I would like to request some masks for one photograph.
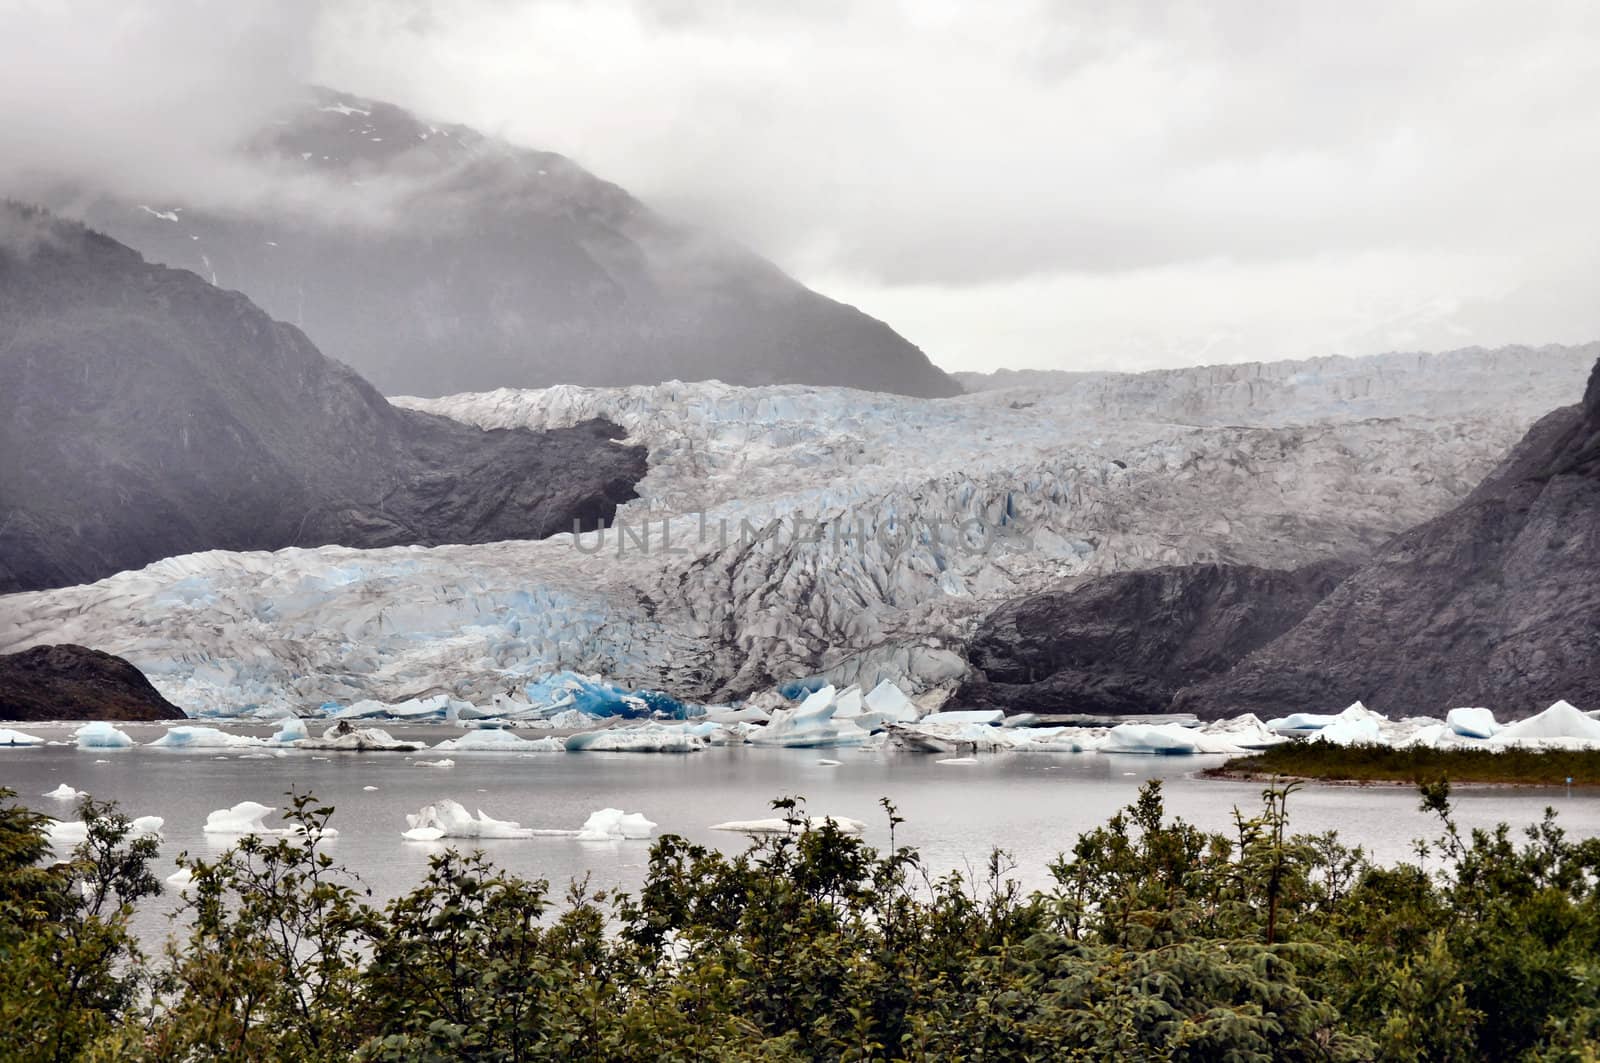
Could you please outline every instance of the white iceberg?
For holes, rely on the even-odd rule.
[[[1453,733],[1469,738],[1484,739],[1491,738],[1501,729],[1491,709],[1479,707],[1460,707],[1449,710],[1446,717],[1446,723]]]
[[[627,813],[617,808],[604,808],[589,815],[577,834],[579,841],[611,841],[629,839],[648,839],[658,825],[639,813]]]
[[[413,762],[413,766],[438,768],[450,768],[454,767],[454,760],[449,758],[442,758],[437,760],[418,760]]]
[[[300,836],[307,833],[300,824],[294,823],[282,828],[273,828],[265,825],[264,818],[278,809],[252,801],[244,801],[227,808],[210,812],[202,829],[204,833],[221,835]],[[339,833],[336,829],[325,827],[313,832],[319,838],[335,838]]]
[[[896,685],[888,680],[882,680],[865,696],[864,703],[866,712],[877,717],[885,722],[915,722],[918,717],[916,706]]]
[[[1233,745],[1246,749],[1259,749],[1293,740],[1276,732],[1251,712],[1240,716],[1201,725],[1200,729],[1203,733],[1222,738]]]
[[[974,765],[978,763],[977,759],[972,757],[960,757],[954,758],[941,759],[934,762],[937,764],[959,766]]]
[[[293,744],[310,737],[306,721],[297,717],[292,716],[283,719],[277,731],[267,740],[269,745],[284,746]]]
[[[367,752],[373,751],[413,752],[424,748],[423,743],[398,740],[384,730],[377,728],[355,728],[347,721],[341,721],[326,730],[320,738],[299,739],[296,743],[298,748],[318,750]]]
[[[442,799],[422,808],[417,814],[406,816],[409,829],[401,834],[404,839],[415,841],[436,841],[445,838],[496,840],[524,839],[542,836],[573,836],[576,831],[523,828],[517,821],[501,820],[490,817],[480,809],[475,818],[460,803],[450,799]]]
[[[57,856],[63,856],[87,839],[88,824],[81,820],[62,821],[51,819],[45,823],[48,845]],[[155,816],[134,817],[130,822],[128,838],[159,837],[164,824],[164,818]]]
[[[806,829],[817,830],[829,823],[842,834],[860,835],[865,829],[865,824],[861,821],[842,816],[824,815],[808,817],[801,817],[791,820],[779,817],[751,820],[729,821],[712,825],[707,829],[757,835],[788,834]]]
[[[496,729],[476,729],[456,738],[444,740],[433,747],[435,752],[526,752],[549,747],[545,744],[555,742],[560,748],[565,748],[560,739],[546,738],[531,740],[520,737],[508,730]]]
[[[772,710],[768,724],[750,733],[747,740],[753,745],[792,748],[827,748],[860,745],[867,741],[871,733],[850,719],[835,719],[837,708],[835,687],[827,685],[808,695],[796,708]]]
[[[31,746],[44,744],[44,739],[12,729],[0,727],[0,747],[13,746]]]
[[[1543,711],[1529,718],[1502,726],[1490,741],[1498,745],[1549,746],[1563,748],[1579,748],[1600,744],[1600,722],[1588,716],[1564,700],[1559,700]]]
[[[1245,750],[1223,736],[1207,734],[1199,730],[1176,724],[1148,724],[1124,723],[1112,727],[1098,747],[1101,752],[1166,755],[1202,755],[1217,754],[1238,755]]]
[[[212,727],[198,726],[175,726],[168,729],[166,733],[149,743],[150,747],[205,749],[229,748],[259,746],[266,744],[264,740],[257,737],[227,733]]]
[[[194,875],[188,867],[182,867],[164,879],[166,884],[182,893],[188,890],[194,882]]]
[[[80,749],[118,749],[131,747],[136,743],[125,733],[106,721],[94,721],[83,725],[74,731],[73,735]]]
[[[639,724],[618,726],[570,735],[564,741],[564,748],[570,752],[627,752],[680,753],[697,752],[707,748],[709,736],[718,729],[715,723],[672,723],[651,722]]]
[[[42,796],[59,800],[74,800],[86,796],[86,792],[77,790],[63,782],[55,789],[42,795]]]
[[[923,717],[920,722],[925,725],[942,724],[973,724],[999,726],[1004,722],[1005,716],[1003,710],[959,710],[941,711],[930,713]]]

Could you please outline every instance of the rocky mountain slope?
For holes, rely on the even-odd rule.
[[[1292,707],[1327,707],[1360,698],[1372,709],[1390,714],[1430,713],[1456,706],[1487,705],[1513,715],[1527,714],[1561,697],[1583,707],[1600,707],[1600,367],[1597,362],[1580,405],[1557,410],[1537,423],[1505,462],[1459,505],[1394,539],[1288,631],[1222,675],[1181,693],[1174,707],[1210,716]]]
[[[208,549],[250,550],[338,543],[365,547],[538,537],[607,519],[645,471],[643,450],[617,444],[617,426],[594,420],[549,432],[484,431],[436,416],[394,408],[352,370],[321,355],[298,329],[272,320],[241,294],[218,289],[191,273],[157,266],[108,237],[24,208],[0,205],[0,529],[0,592],[82,582],[173,555]]]
[[[1012,711],[1129,714],[1163,713],[1181,688],[1222,672],[1295,625],[1356,568],[1351,562],[1326,561],[1287,571],[1240,565],[1206,564],[1158,568],[1103,576],[1073,588],[1055,590],[1006,603],[984,617],[966,651],[973,668],[954,698],[959,705]]]
[[[961,651],[983,616],[1004,603],[1102,575],[1198,562],[1283,568],[1373,551],[1395,533],[1457,505],[1537,417],[1579,386],[1587,370],[1568,352],[1479,352],[1474,375],[1453,361],[1419,362],[1405,387],[1373,401],[1411,412],[1391,417],[1329,401],[1330,381],[1301,368],[1285,386],[1248,392],[1210,387],[1208,369],[1167,379],[1154,401],[1144,375],[1126,376],[1080,392],[1000,391],[932,401],[840,389],[671,383],[647,388],[511,390],[395,403],[491,428],[557,428],[604,416],[650,453],[649,471],[607,535],[415,550],[286,549],[272,554],[215,552],[170,559],[92,586],[0,598],[0,649],[69,638],[125,654],[183,706],[228,708],[374,697],[392,700],[439,686],[475,699],[561,666],[701,699],[733,697],[818,673],[845,682],[891,678],[913,690],[951,685],[967,670]],[[1409,396],[1421,392],[1432,405],[1420,415]],[[1144,404],[1140,418],[1104,414]],[[1475,382],[1498,373],[1501,384],[1485,391]]]
[[[81,646],[71,645],[42,645],[14,654],[0,655],[0,721],[85,720],[141,721],[184,718],[184,712],[166,700],[137,669],[123,659]]]
[[[351,365],[387,393],[439,394],[504,386],[611,385],[714,378],[741,385],[796,383],[844,386],[924,396],[956,394],[960,387],[886,324],[808,289],[747,249],[673,223],[562,155],[520,148],[459,125],[435,125],[392,105],[314,89],[301,106],[258,135],[248,150],[285,194],[250,207],[223,211],[182,203],[93,202],[88,221],[156,261],[193,271],[222,287],[242,290],[273,316],[301,327],[324,352]]]

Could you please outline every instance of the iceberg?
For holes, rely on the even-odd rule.
[[[73,734],[80,749],[119,749],[131,747],[136,743],[125,733],[106,721],[95,721],[83,725],[75,730]]]
[[[871,733],[850,719],[835,720],[837,690],[829,683],[810,693],[798,706],[788,709],[774,709],[767,724],[759,730],[750,733],[747,740],[752,745],[792,748],[825,748],[862,745]]]
[[[1101,752],[1116,753],[1171,755],[1242,754],[1244,750],[1223,736],[1209,734],[1177,724],[1164,724],[1150,725],[1131,723],[1123,723],[1112,727],[1098,747]]]
[[[454,767],[454,760],[449,758],[442,758],[437,760],[418,760],[413,762],[413,766],[437,768],[450,768]]]
[[[707,748],[709,735],[718,728],[716,724],[668,724],[652,722],[628,727],[616,727],[574,734],[564,739],[564,748],[570,752],[634,752],[679,753],[697,752]]]
[[[556,749],[565,749],[562,740],[549,737],[533,740],[523,738],[508,730],[496,729],[477,729],[458,737],[441,741],[433,747],[435,752],[526,752],[550,749],[553,742]]]
[[[301,837],[308,834],[301,824],[292,823],[282,828],[266,827],[263,819],[278,809],[251,801],[244,801],[228,808],[210,812],[202,829],[204,833],[219,835],[249,835]],[[309,833],[320,839],[336,838],[339,833],[337,829],[325,827]]]
[[[920,722],[925,725],[936,724],[978,724],[992,726],[999,726],[1004,723],[1005,716],[1003,710],[955,710],[934,712],[922,717]]]
[[[59,800],[75,800],[82,797],[87,796],[86,792],[77,790],[65,783],[61,783],[58,787],[51,791],[43,794],[42,796]]]
[[[267,741],[269,745],[282,746],[291,745],[309,737],[309,732],[305,720],[295,717],[289,717],[282,720],[278,730]]]
[[[186,891],[192,886],[194,879],[192,871],[188,867],[183,867],[165,878],[166,884],[182,893]]]
[[[567,830],[551,830],[524,828],[517,821],[501,820],[490,817],[480,809],[474,818],[460,803],[450,799],[442,799],[424,807],[418,813],[406,815],[408,830],[401,833],[404,839],[414,841],[436,841],[446,838],[490,840],[505,840],[524,839],[542,836],[572,837],[578,832]]]
[[[51,819],[45,823],[48,845],[57,856],[64,855],[87,839],[88,824],[81,820],[63,821]],[[159,837],[164,824],[164,818],[155,816],[134,817],[130,822],[128,838]]]
[[[1493,712],[1486,708],[1461,707],[1449,710],[1446,717],[1446,723],[1453,733],[1468,738],[1485,739],[1492,738],[1500,729]]]
[[[1531,717],[1502,726],[1490,741],[1498,745],[1522,745],[1573,748],[1600,744],[1600,722],[1588,716],[1564,700],[1559,700],[1543,711]]]
[[[866,712],[877,717],[885,722],[915,722],[918,717],[917,709],[909,697],[897,686],[888,680],[882,680],[865,696],[864,703]]]
[[[638,813],[627,813],[617,808],[604,808],[589,815],[576,836],[580,841],[618,841],[626,839],[648,839],[658,825]]]
[[[374,751],[415,752],[424,748],[423,743],[397,740],[386,731],[378,728],[355,728],[347,721],[339,721],[325,731],[320,738],[296,740],[296,745],[300,748],[319,750],[367,752]]]
[[[15,746],[31,746],[44,744],[44,739],[12,729],[0,727],[0,747]]]
[[[265,740],[253,736],[230,734],[211,727],[199,726],[173,726],[163,735],[146,745],[153,747],[171,748],[208,749],[259,746],[267,744]]]
[[[1273,730],[1253,713],[1247,713],[1240,716],[1201,725],[1200,729],[1203,733],[1221,738],[1234,745],[1246,749],[1261,749],[1293,740]]]
[[[974,765],[978,763],[977,759],[972,757],[958,757],[936,760],[935,764],[957,766]]]
[[[819,830],[826,824],[830,824],[842,834],[859,835],[865,830],[865,824],[861,821],[841,816],[823,815],[790,819],[780,817],[750,820],[729,821],[712,825],[707,829],[757,835],[782,835],[795,833],[799,830]]]

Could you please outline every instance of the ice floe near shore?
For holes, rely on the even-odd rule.
[[[0,727],[0,747],[17,746],[34,746],[44,744],[45,740],[36,736],[7,728]]]
[[[711,825],[708,829],[754,835],[780,835],[796,833],[802,830],[818,830],[829,823],[842,834],[860,835],[865,829],[865,824],[861,821],[842,816],[823,815],[819,816],[782,818],[778,817],[730,821]]]
[[[583,841],[614,841],[650,838],[657,825],[639,813],[629,813],[620,809],[606,808],[590,814],[582,826],[576,829],[540,829],[523,827],[518,821],[496,819],[479,810],[474,818],[460,803],[450,799],[441,799],[406,817],[408,829],[401,834],[408,841],[434,842],[449,839],[492,840],[511,840],[541,837],[568,837]]]

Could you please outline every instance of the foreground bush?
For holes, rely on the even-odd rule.
[[[1290,835],[1286,809],[1293,787],[1268,789],[1261,812],[1220,835],[1166,818],[1156,782],[1131,807],[1083,837],[1053,865],[1050,891],[1023,894],[997,852],[983,880],[927,874],[916,853],[891,841],[885,853],[825,826],[759,842],[732,857],[670,836],[658,840],[639,895],[590,895],[578,886],[556,902],[545,884],[502,874],[478,854],[443,853],[416,890],[377,908],[316,843],[332,811],[298,798],[288,817],[302,829],[294,837],[248,838],[213,863],[179,858],[193,873],[186,935],[155,962],[140,955],[126,929],[131,907],[154,890],[151,843],[129,840],[126,821],[109,808],[88,804],[89,839],[70,863],[44,868],[41,818],[11,804],[0,808],[0,1036],[8,1060],[818,1060],[940,1059],[1317,1060],[1595,1059],[1600,1043],[1600,841],[1568,841],[1550,814],[1518,844],[1505,828],[1462,836],[1450,819],[1447,786],[1424,790],[1444,828],[1408,865],[1377,867],[1330,835]]]

